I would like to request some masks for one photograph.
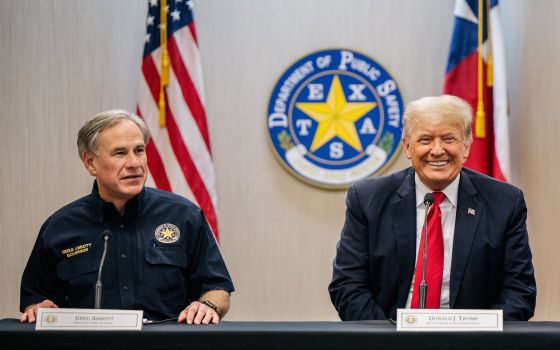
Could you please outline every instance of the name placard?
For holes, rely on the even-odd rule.
[[[503,310],[483,310],[449,309],[397,309],[397,331],[414,331],[416,332],[427,331],[503,331]]]
[[[102,309],[81,309],[59,308],[39,308],[36,323],[36,330],[142,330],[143,310],[124,310]]]

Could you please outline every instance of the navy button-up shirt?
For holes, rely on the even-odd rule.
[[[99,196],[95,183],[92,193],[58,210],[43,224],[22,277],[20,307],[22,312],[27,306],[49,299],[61,307],[94,308],[95,285],[103,249],[103,231],[108,229],[112,232],[102,273],[102,308],[113,309],[143,309],[146,317],[154,320],[175,317],[190,303],[209,290],[221,290],[232,292],[234,287],[213,235],[201,210],[189,200],[174,194],[151,188],[144,188],[140,194],[127,202],[124,216],[119,215],[112,204],[102,200]]]

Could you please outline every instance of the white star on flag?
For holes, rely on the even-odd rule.
[[[171,16],[174,21],[179,21],[180,19],[180,11],[176,10],[175,9],[172,13],[171,11]]]

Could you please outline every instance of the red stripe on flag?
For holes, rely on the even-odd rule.
[[[151,139],[146,146],[146,151],[148,168],[151,174],[157,188],[171,192],[172,190],[161,158],[154,141]],[[139,107],[137,107],[137,114],[143,118],[142,113]]]
[[[165,191],[172,192],[172,189],[170,184],[162,161],[156,146],[154,142],[150,142],[146,145],[147,161],[149,170],[154,180],[156,187]]]
[[[151,55],[147,55],[144,59],[141,67],[143,75],[145,76],[145,81],[148,86],[152,96],[157,107],[159,99],[160,78],[154,61],[153,60]],[[157,116],[151,116],[154,117],[159,117]]]
[[[171,192],[172,190],[164,165],[154,140],[152,140],[146,145],[146,149],[148,160],[148,167],[151,174],[158,189],[159,188]],[[147,85],[151,93],[155,105],[159,99],[159,84],[160,78],[152,58],[151,55],[147,55],[144,59],[141,68]],[[142,116],[141,112],[138,107],[138,114]]]
[[[167,116],[166,120],[167,124],[167,129],[172,147],[176,155],[184,175],[196,199],[216,237],[218,240],[219,236],[217,222],[216,212],[207,189],[203,182],[201,177],[193,162],[190,154],[182,138],[176,123],[175,118],[169,108],[167,106],[166,111]]]
[[[216,212],[208,192],[185,144],[176,123],[175,118],[169,108],[169,106],[166,102],[166,128],[169,135],[169,139],[177,160],[188,184],[199,205],[204,213],[217,239],[219,237]],[[155,102],[159,97],[159,75],[154,62],[151,56],[147,56],[142,65],[142,70]],[[160,164],[162,169],[164,164]]]
[[[183,97],[190,110],[203,138],[209,153],[211,154],[211,149],[205,111],[196,89],[186,67],[183,62],[177,47],[174,35],[168,39],[168,49],[171,65],[176,76],[178,77],[177,80],[181,88]]]
[[[195,23],[193,22],[188,25],[189,31],[190,31],[195,43],[196,43],[198,47],[198,41],[196,31]]]

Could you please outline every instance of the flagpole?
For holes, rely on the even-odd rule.
[[[159,107],[159,123],[160,127],[165,127],[166,123],[166,111],[165,92],[165,88],[169,82],[169,60],[167,46],[167,0],[161,0],[160,5],[160,34],[161,60],[160,87],[158,107]]]
[[[478,60],[477,64],[478,72],[478,98],[476,114],[475,121],[475,136],[479,138],[486,138],[485,119],[483,87],[484,83],[483,78],[483,62],[482,58],[483,44],[483,38],[484,14],[483,10],[484,4],[484,0],[479,0],[478,3]]]
[[[492,88],[493,84],[493,49],[492,42],[491,27],[492,23],[490,13],[490,6],[491,8],[490,0],[486,0],[487,30],[487,86]]]

